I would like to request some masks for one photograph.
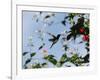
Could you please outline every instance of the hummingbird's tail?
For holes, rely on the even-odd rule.
[[[50,47],[50,50],[52,48],[54,44],[53,43]]]

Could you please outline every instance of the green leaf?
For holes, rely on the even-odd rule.
[[[84,63],[88,63],[89,61],[90,54],[88,54],[83,57],[84,61]]]
[[[71,57],[71,60],[69,61],[74,62],[78,59],[78,56],[79,55],[75,54]]]
[[[89,28],[87,27],[85,27],[85,34],[87,34],[88,36],[89,32]]]
[[[49,55],[45,57],[43,58],[45,59],[49,59],[54,57],[54,55]]]
[[[86,46],[89,46],[89,42],[88,43],[87,41]]]
[[[24,56],[29,52],[23,52],[23,56]]]
[[[32,68],[41,68],[41,67],[40,63],[33,65]]]
[[[66,26],[66,21],[64,19],[61,23],[65,26]]]
[[[90,49],[88,48],[90,47],[85,47],[85,48],[87,51],[88,53]]]
[[[77,36],[77,34],[74,34],[73,36],[74,42]]]
[[[65,16],[64,20],[69,18],[69,16]]]
[[[65,51],[69,50],[68,49],[68,46],[67,45],[63,45]]]
[[[67,37],[67,40],[69,40],[72,36],[71,32]]]
[[[47,60],[50,62],[55,65],[57,64],[57,60],[55,58],[54,60],[54,55],[49,55],[43,58]]]
[[[50,18],[50,15],[47,15],[46,17],[45,15],[45,19]]]
[[[60,62],[64,62],[67,61],[67,55],[65,54],[63,54],[60,60]]]
[[[49,61],[53,64],[56,65],[57,64],[57,60],[53,58],[51,58],[47,60]]]
[[[25,64],[29,64],[27,63],[31,62],[31,59],[27,59],[25,63]]]
[[[47,63],[42,63],[42,67],[43,66],[47,65]]]
[[[73,19],[75,15],[74,13],[70,13],[69,16],[70,19]]]
[[[31,53],[30,56],[32,57],[36,55],[36,53]]]
[[[60,64],[61,67],[68,59],[67,55],[65,54],[63,54],[59,62]]]

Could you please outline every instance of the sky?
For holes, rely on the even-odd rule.
[[[37,53],[33,60],[34,61],[31,61],[29,65],[33,63],[36,59],[37,60],[40,62],[44,62],[43,58],[42,60],[43,55],[42,51],[45,50],[49,51],[48,52],[48,54],[52,54],[56,56],[54,57],[59,60],[63,53],[64,55],[65,51],[62,49],[61,36],[60,39],[50,50],[50,47],[52,43],[53,42],[48,41],[48,39],[53,38],[50,35],[46,34],[47,32],[51,33],[55,35],[60,34],[65,32],[63,31],[70,31],[71,24],[69,24],[68,19],[65,27],[61,22],[68,13],[64,12],[42,12],[40,15],[40,12],[30,11],[23,11],[23,27],[22,25],[23,29],[23,38],[22,43],[23,41],[23,48],[22,46],[23,52],[21,53],[25,52],[29,52],[29,54],[28,54],[24,56],[23,57],[23,66],[25,62],[29,57],[30,53],[34,52],[36,52]],[[67,41],[67,43],[71,50],[72,51],[73,51],[81,56],[83,56],[87,54],[87,52],[85,48],[83,47],[85,47],[85,43],[79,44],[78,44],[81,40],[82,42],[82,38],[81,36],[77,38],[75,42],[73,41]],[[52,14],[55,13],[55,16],[53,17],[48,18],[50,19],[44,19],[45,16],[49,14],[50,15]],[[40,50],[37,49],[43,44],[43,41],[46,45]],[[67,55],[70,56],[70,49],[68,52],[67,50]],[[78,17],[75,17],[74,19],[76,23],[77,21]],[[43,33],[38,33],[38,30],[41,30],[42,32]],[[42,39],[38,37],[41,37],[42,36],[44,40],[42,41],[40,40]],[[53,67],[53,65],[49,64],[49,67]],[[52,23],[52,25],[49,25],[47,24]],[[38,20],[38,22],[35,21]]]

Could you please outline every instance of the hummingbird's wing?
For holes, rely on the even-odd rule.
[[[49,39],[49,41],[54,42],[56,40],[53,38],[51,39]]]
[[[54,38],[56,38],[56,36],[48,32],[46,33],[48,34]]]
[[[54,47],[52,46],[54,45],[59,41],[56,39],[51,39],[52,43],[51,47],[50,48]]]

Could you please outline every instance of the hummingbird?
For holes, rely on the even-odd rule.
[[[62,34],[59,34],[56,36],[50,33],[47,33],[52,36],[52,38],[48,40],[51,42],[52,42],[52,44],[50,48],[52,48],[54,44],[56,44],[58,41],[61,35]]]

